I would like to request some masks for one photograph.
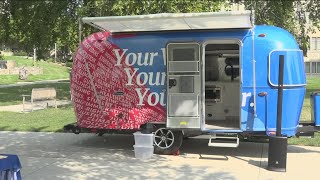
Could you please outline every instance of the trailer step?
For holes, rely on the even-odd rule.
[[[218,136],[217,134],[212,134],[209,140],[208,146],[217,147],[234,147],[234,148],[239,146],[239,139],[238,135],[233,135],[229,136],[223,135]]]

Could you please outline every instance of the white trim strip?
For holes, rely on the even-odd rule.
[[[298,49],[275,49],[271,51],[268,56],[268,81],[271,86],[278,87],[278,84],[275,84],[271,82],[271,76],[270,78],[271,72],[271,54],[274,52],[289,51],[294,52],[294,51],[298,52],[302,52],[302,50]],[[283,87],[295,87],[304,86],[307,84],[292,84],[294,85],[283,84]]]

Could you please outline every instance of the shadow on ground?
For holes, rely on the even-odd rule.
[[[24,179],[39,179],[39,177],[45,177],[45,179],[236,179],[235,172],[241,172],[243,168],[253,172],[247,175],[249,179],[259,172],[259,168],[266,163],[268,144],[264,143],[256,143],[242,142],[238,148],[227,148],[207,147],[208,139],[195,139],[191,138],[184,141],[180,151],[180,156],[167,156],[155,155],[149,160],[141,160],[134,158],[134,150],[133,152],[134,139],[132,135],[105,135],[101,137],[91,134],[81,134],[77,135],[69,133],[42,133],[4,132],[0,132],[0,151],[3,153],[14,154],[18,154],[21,160],[23,168],[22,173]],[[320,152],[316,150],[309,150],[302,147],[292,146],[288,146],[288,153],[302,153]],[[239,163],[235,166],[231,163]]]
[[[45,179],[141,179],[170,179],[184,179],[187,177],[197,177],[200,179],[212,179],[213,176],[217,179],[236,179],[233,175],[228,172],[219,170],[212,172],[207,171],[207,165],[201,165],[194,167],[190,164],[182,162],[176,162],[167,156],[154,155],[152,159],[148,160],[141,160],[134,158],[134,153],[133,149],[134,141],[132,135],[106,135],[99,137],[92,134],[82,134],[78,135],[59,133],[44,133],[0,132],[0,141],[5,143],[5,145],[0,145],[0,149],[2,153],[18,154],[21,160],[23,168],[22,173],[24,179],[39,179],[39,177],[45,177]]]

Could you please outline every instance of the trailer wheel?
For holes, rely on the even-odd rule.
[[[173,154],[178,151],[182,144],[183,139],[183,135],[181,131],[174,131],[164,128],[158,128],[154,133],[154,152],[157,154],[163,154],[168,155]]]

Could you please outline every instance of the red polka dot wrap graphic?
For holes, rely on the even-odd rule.
[[[83,41],[75,56],[72,70],[71,83],[71,92],[77,119],[78,126],[85,128],[108,129],[135,129],[139,128],[141,124],[148,122],[161,122],[165,121],[166,115],[165,107],[161,106],[160,103],[152,106],[147,103],[150,92],[146,86],[140,86],[133,82],[132,85],[126,85],[128,81],[128,77],[124,69],[129,67],[132,75],[135,69],[122,63],[122,66],[115,66],[117,59],[112,49],[121,49],[107,40],[111,33],[107,32],[100,32],[91,35]],[[141,93],[147,93],[143,100],[143,105],[139,105],[139,97],[136,92],[136,88],[140,88]],[[125,56],[123,56],[121,62],[124,62]],[[152,98],[151,102],[156,102]],[[132,78],[137,78],[136,76]]]

